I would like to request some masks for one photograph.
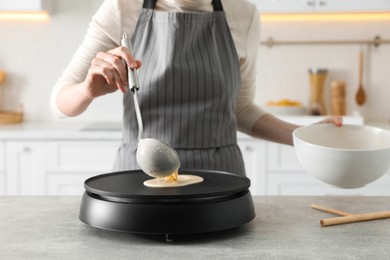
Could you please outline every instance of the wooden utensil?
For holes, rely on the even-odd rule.
[[[347,212],[330,208],[320,205],[315,204],[311,204],[310,207],[314,209],[320,210],[325,212],[330,213],[337,215],[344,216],[349,216],[354,214]]]
[[[366,94],[363,88],[363,52],[361,49],[359,56],[359,81],[358,90],[356,94],[356,101],[359,106],[363,105],[365,103],[366,99]]]
[[[320,220],[321,227],[328,226],[342,224],[352,223],[364,221],[375,220],[387,218],[390,218],[390,211],[385,211],[383,212],[379,212],[363,214],[358,214],[346,216],[330,218]]]
[[[5,80],[6,76],[6,72],[0,69],[0,85],[2,85],[2,84]]]
[[[320,224],[322,227],[334,225],[352,223],[364,221],[375,220],[379,219],[390,218],[390,211],[379,212],[363,214],[354,214],[347,212],[342,211],[315,204],[311,204],[310,206],[311,208],[334,214],[339,215],[342,217],[338,217],[323,219],[320,220]]]

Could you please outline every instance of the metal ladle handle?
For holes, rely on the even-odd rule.
[[[139,104],[137,96],[137,91],[139,90],[139,86],[138,79],[136,71],[127,66],[128,70],[128,77],[129,89],[132,91],[133,95],[134,104],[136,115],[138,126],[139,133],[138,134],[138,143],[141,138],[142,138],[143,128],[143,122]],[[121,45],[127,48],[132,56],[133,56],[132,48],[126,33],[123,33],[123,35],[121,41]]]
[[[128,65],[128,77],[129,89],[134,92],[136,89],[138,92],[139,88],[139,84],[138,81],[137,72],[129,67]],[[132,56],[134,57],[131,44],[128,38],[126,33],[123,33],[123,35],[121,41],[121,45],[127,48]]]

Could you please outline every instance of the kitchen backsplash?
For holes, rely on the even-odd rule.
[[[390,61],[390,45],[382,45],[376,48],[356,45],[324,45],[280,46],[268,47],[261,45],[259,48],[256,97],[255,102],[261,106],[267,102],[286,98],[299,101],[305,105],[309,103],[309,68],[324,68],[329,70],[324,96],[328,107],[330,106],[330,80],[344,80],[347,85],[347,96],[348,114],[359,113],[368,119],[386,121],[390,120],[390,83],[389,79]],[[14,109],[22,103],[27,120],[51,121],[58,120],[51,114],[49,100],[52,87],[81,41],[86,30],[91,17],[103,0],[55,0],[55,12],[48,22],[0,21],[0,69],[6,70],[8,74],[6,82],[1,86],[4,95],[2,109]],[[262,23],[261,36],[264,41],[270,37],[276,40],[325,40],[372,39],[377,35],[390,40],[390,21],[344,21],[340,22],[320,21],[291,22],[271,21]],[[84,120],[122,120],[122,95],[118,93],[97,99],[84,114],[76,118],[66,119],[75,121]],[[367,93],[367,103],[361,107],[357,106],[354,99],[358,84],[358,54],[362,47],[366,53],[364,84]]]

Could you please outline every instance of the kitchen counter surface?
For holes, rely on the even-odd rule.
[[[0,125],[0,139],[6,140],[21,139],[28,140],[33,139],[50,140],[73,139],[79,139],[86,140],[90,139],[109,140],[121,140],[122,136],[121,127],[123,126],[118,122],[85,122],[87,123],[79,122],[58,121],[54,122],[25,122],[20,124]]]
[[[121,140],[122,136],[122,123],[113,121],[113,122],[106,121],[100,122],[83,122],[69,121],[65,119],[63,120],[48,122],[25,122],[20,124],[0,125],[0,140],[35,140],[39,139],[44,140],[80,139],[85,140]],[[305,125],[320,121],[326,117],[322,116],[281,116],[280,118],[283,120],[300,125]],[[358,124],[363,124],[364,121],[362,117],[358,116],[347,116],[343,118],[345,123]],[[242,133],[238,133],[238,139],[247,139],[251,137]]]
[[[204,235],[173,237],[174,242],[166,242],[164,236],[147,236],[101,230],[86,225],[77,219],[81,197],[0,197],[0,259],[13,259],[377,259],[390,259],[390,219],[386,219],[327,227],[320,227],[318,220],[334,216],[330,214],[312,209],[308,206],[314,203],[354,213],[363,213],[390,210],[390,201],[388,197],[254,197],[257,217],[252,222],[236,229]]]

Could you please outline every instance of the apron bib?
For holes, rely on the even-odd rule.
[[[157,0],[145,0],[135,30],[131,39],[135,58],[142,60],[142,66],[138,71],[140,89],[138,94],[144,127],[143,138],[151,137],[156,138],[172,146],[178,152],[181,163],[181,168],[225,171],[240,175],[245,175],[244,165],[240,149],[237,145],[236,134],[236,102],[240,86],[240,71],[238,57],[220,0],[213,0],[214,11],[201,13],[175,13],[154,11]],[[133,102],[132,93],[128,92],[124,97],[124,112],[123,141],[118,151],[114,171],[139,169],[135,156],[138,136],[138,129]]]

